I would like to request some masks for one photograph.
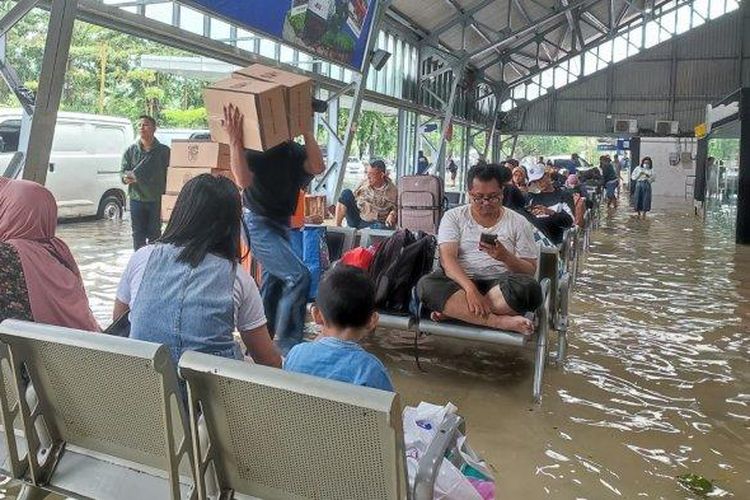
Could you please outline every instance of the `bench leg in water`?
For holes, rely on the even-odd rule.
[[[539,326],[540,327],[537,339],[537,343],[535,355],[533,385],[533,397],[535,403],[541,403],[542,382],[546,363],[547,363],[547,340],[548,326],[544,324]]]

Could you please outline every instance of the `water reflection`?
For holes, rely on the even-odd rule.
[[[470,441],[497,472],[499,498],[695,498],[676,478],[691,472],[715,482],[711,496],[750,497],[750,371],[747,364],[750,347],[750,248],[736,248],[726,214],[710,218],[706,224],[693,218],[692,207],[680,201],[657,204],[657,209],[647,221],[635,221],[623,208],[605,216],[583,268],[572,307],[571,347],[565,369],[546,372],[543,406],[531,405],[531,354],[430,337],[418,340],[421,371],[416,366],[413,333],[380,330],[367,345],[388,365],[404,404],[453,401],[466,418]],[[105,326],[109,321],[119,276],[131,253],[129,223],[88,223],[62,224],[59,234],[70,244],[80,266],[96,317]]]

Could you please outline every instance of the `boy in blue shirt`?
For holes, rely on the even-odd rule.
[[[312,315],[315,322],[322,327],[321,337],[312,342],[307,342],[296,345],[289,352],[284,362],[284,370],[297,372],[389,391],[394,390],[386,369],[380,360],[363,349],[358,343],[365,335],[374,330],[378,322],[378,315],[375,309],[375,295],[373,285],[362,270],[348,266],[338,266],[325,274],[319,286],[316,303],[312,310]]]

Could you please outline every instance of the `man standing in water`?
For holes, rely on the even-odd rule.
[[[170,148],[162,144],[155,138],[156,122],[151,116],[143,115],[138,119],[139,140],[128,148],[123,155],[121,167],[121,176],[123,183],[127,184],[130,201],[131,220],[134,250],[137,250],[148,243],[152,243],[161,236],[161,198],[166,189],[166,178],[170,157]]]
[[[289,141],[264,152],[245,150],[243,140],[243,118],[238,109],[231,105],[224,109],[223,125],[230,138],[231,169],[237,183],[243,190],[243,204],[247,210],[244,218],[248,229],[251,251],[261,264],[263,272],[261,290],[269,330],[274,337],[275,342],[284,355],[303,338],[306,305],[311,279],[308,269],[292,249],[289,238],[290,218],[294,214],[300,189],[306,187],[315,175],[323,173],[325,165],[320,148],[311,129],[303,135],[305,146]]]

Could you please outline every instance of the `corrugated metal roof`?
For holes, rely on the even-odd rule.
[[[678,120],[681,131],[688,132],[705,118],[705,106],[718,100],[740,87],[740,64],[737,58],[741,37],[741,12],[735,12],[715,21],[708,22],[692,31],[649,49],[639,55],[564,87],[529,104],[526,119],[525,133],[539,132],[565,134],[584,134],[588,135],[611,134],[611,121],[606,119],[608,114],[615,118],[630,118],[638,120],[641,128],[652,129],[654,120]],[[750,33],[742,71],[744,85],[750,85]],[[547,130],[550,122],[554,124],[554,130]],[[673,55],[676,59],[672,76]],[[523,114],[523,106],[516,113]],[[614,87],[608,89],[611,81]],[[675,91],[672,96],[673,82]]]

